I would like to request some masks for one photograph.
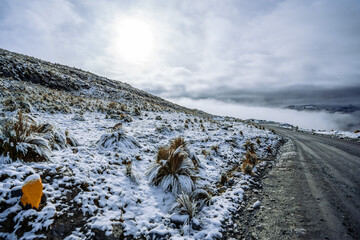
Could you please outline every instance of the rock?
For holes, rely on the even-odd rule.
[[[198,220],[194,218],[192,221],[192,226],[193,230],[199,231],[200,229],[201,231],[201,226],[199,221]]]
[[[253,209],[257,209],[260,208],[261,204],[261,202],[260,201],[256,201],[253,205],[252,207]]]
[[[297,228],[293,229],[293,232],[298,235],[302,235],[306,234],[307,231],[303,228]]]
[[[85,121],[85,119],[83,115],[77,114],[73,116],[72,119],[72,120],[77,121]]]
[[[162,120],[162,117],[160,116],[156,116],[155,120]]]
[[[37,174],[33,174],[26,178],[25,182],[22,188],[22,194],[23,194],[20,200],[22,205],[25,207],[29,205],[34,208],[38,208],[41,201],[41,197],[43,196],[43,192],[42,191],[43,187],[40,176]]]
[[[11,191],[11,195],[12,199],[14,197],[21,197],[22,195],[22,191],[21,187],[16,187],[12,189]]]
[[[188,215],[185,215],[175,214],[171,216],[170,219],[171,222],[177,225],[183,225],[188,218]]]
[[[235,183],[235,182],[234,178],[232,178],[228,180],[228,184],[229,186],[233,186]]]

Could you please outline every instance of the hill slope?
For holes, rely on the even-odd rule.
[[[267,164],[267,159],[272,159],[281,139],[275,134],[233,118],[212,116],[203,112],[182,107],[117,81],[110,80],[81,70],[47,62],[1,49],[0,57],[0,238],[11,239],[141,239],[146,238],[169,239],[180,239],[188,237],[196,239],[218,239],[222,237],[224,229],[233,229],[232,215],[244,202],[245,190],[251,191],[256,184],[261,171]],[[38,210],[21,206],[19,192],[26,178],[35,174],[40,175],[44,187],[42,200]],[[234,231],[226,236],[236,236]]]

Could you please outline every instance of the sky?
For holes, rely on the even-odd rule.
[[[158,0],[104,1],[80,0],[76,1],[66,0],[0,0],[0,47],[9,50],[29,55],[50,61],[80,68],[116,80],[122,81],[165,98],[189,98],[195,100],[212,98],[225,101],[230,100],[238,103],[265,106],[284,106],[292,104],[360,104],[360,0],[352,0],[185,0],[181,1],[171,0],[164,1]]]

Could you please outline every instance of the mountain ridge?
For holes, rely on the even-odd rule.
[[[131,100],[140,105],[140,100],[164,107],[179,111],[190,113],[197,115],[212,116],[212,115],[196,109],[190,109],[173,103],[142,90],[136,88],[127,83],[121,81],[109,79],[84,70],[56,63],[53,63],[30,56],[13,52],[0,48],[0,77],[11,78],[14,80],[31,82],[57,90],[63,90],[75,93],[77,91],[81,94],[87,95],[92,94],[92,97],[103,98],[107,98],[113,100]],[[107,96],[101,92],[107,93]],[[121,92],[122,94],[116,93]]]

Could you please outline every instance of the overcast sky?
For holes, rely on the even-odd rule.
[[[312,103],[347,103],[360,104],[360,0],[321,0],[317,1],[303,0],[249,0],[159,1],[105,1],[81,0],[77,1],[63,0],[0,0],[0,47],[51,61],[81,68],[113,79],[122,81],[164,97],[175,97],[232,99],[236,101],[278,105]]]

